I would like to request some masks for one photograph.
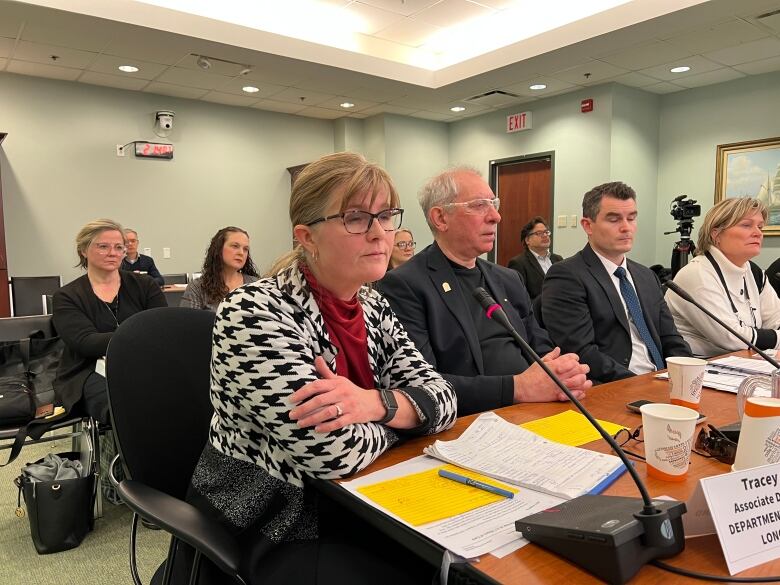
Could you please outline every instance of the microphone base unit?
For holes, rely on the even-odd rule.
[[[741,429],[741,422],[738,421],[718,428],[718,432],[719,431],[730,440],[735,443],[738,443]]]
[[[516,521],[516,529],[528,540],[562,556],[608,583],[623,584],[633,577],[645,564],[654,559],[671,557],[681,552],[685,547],[682,517],[686,510],[684,502],[652,500],[659,513],[655,518],[642,515],[643,499],[615,496],[585,495]]]

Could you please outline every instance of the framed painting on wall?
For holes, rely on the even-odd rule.
[[[764,230],[765,235],[780,236],[780,137],[760,140],[718,145],[717,149],[715,203],[725,198],[742,197],[753,197],[762,201],[767,207],[769,214]]]

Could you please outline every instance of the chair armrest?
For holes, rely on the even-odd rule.
[[[221,525],[190,504],[136,481],[127,479],[120,482],[117,488],[122,499],[131,510],[162,528],[177,538],[189,544],[208,558],[224,572],[232,576],[239,576],[240,551],[235,538]]]

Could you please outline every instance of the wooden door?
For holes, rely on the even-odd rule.
[[[520,238],[520,229],[533,217],[539,215],[552,227],[553,199],[553,184],[552,153],[539,156],[495,161],[491,165],[491,186],[501,201],[500,212],[502,219],[498,227],[496,249],[492,260],[501,265],[506,266],[509,260],[521,252],[523,248]]]

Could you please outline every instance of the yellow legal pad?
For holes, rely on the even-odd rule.
[[[542,436],[546,439],[570,446],[580,446],[601,438],[599,433],[581,413],[569,410],[559,414],[531,421],[520,426]],[[625,427],[621,425],[597,419],[598,421],[611,436]]]
[[[501,496],[438,476],[439,469],[445,469],[515,493],[520,490],[516,487],[506,485],[483,475],[451,465],[447,465],[430,470],[413,474],[358,488],[357,491],[410,524],[417,526],[458,515],[488,504],[507,499]]]

